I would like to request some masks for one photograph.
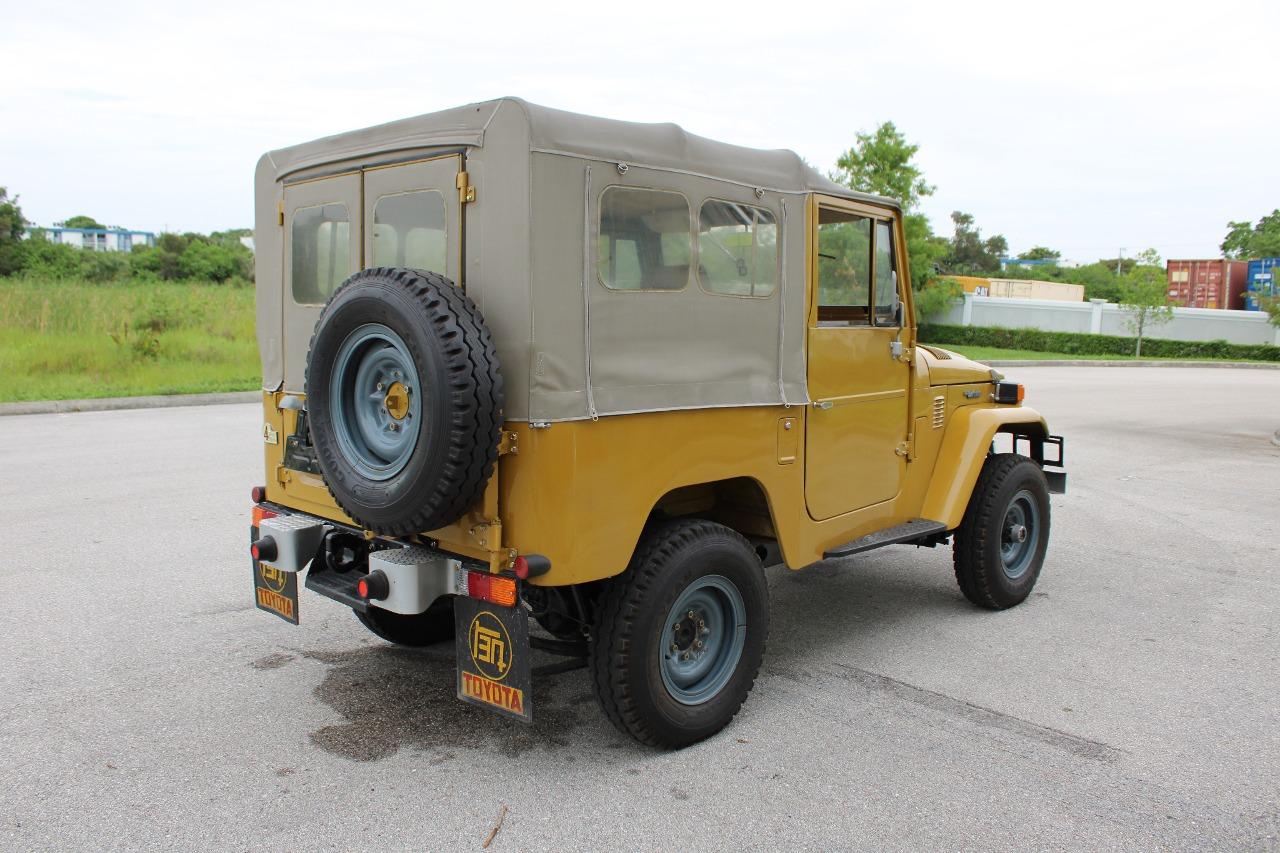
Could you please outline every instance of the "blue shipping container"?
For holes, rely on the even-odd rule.
[[[1268,296],[1274,296],[1280,293],[1277,279],[1280,275],[1280,258],[1263,258],[1249,261],[1247,270],[1246,281],[1245,306],[1246,310],[1260,310],[1260,305],[1252,294],[1257,293]]]

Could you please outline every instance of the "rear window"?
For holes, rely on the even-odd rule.
[[[442,193],[428,189],[379,197],[374,207],[372,266],[390,266],[412,268],[446,274],[446,248],[447,242],[445,206]]]
[[[773,294],[778,278],[778,229],[772,213],[762,208],[719,200],[708,200],[702,204],[699,215],[699,280],[703,288],[713,293],[738,296],[765,297]]]
[[[350,223],[346,206],[338,202],[301,208],[294,212],[291,229],[291,288],[294,300],[300,304],[322,304],[350,273]]]
[[[615,290],[680,290],[688,285],[692,252],[690,204],[681,193],[641,188],[609,187],[601,194],[597,272],[602,285]]]

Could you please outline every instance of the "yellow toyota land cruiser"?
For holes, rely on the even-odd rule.
[[[757,151],[692,136],[673,125],[607,121],[502,98],[344,134],[264,154],[256,171],[257,328],[262,359],[265,485],[253,489],[251,552],[257,606],[297,623],[300,585],[350,608],[367,628],[390,643],[412,646],[455,640],[458,698],[528,721],[533,676],[585,664],[604,712],[620,730],[647,744],[679,748],[723,729],[744,702],[763,659],[769,623],[765,566],[780,563],[795,569],[897,543],[933,546],[952,541],[959,589],[976,605],[1001,610],[1025,600],[1037,580],[1049,541],[1050,493],[1065,489],[1062,443],[1036,411],[1021,405],[1024,390],[983,365],[918,343],[899,207],[892,201],[850,191],[823,178],[790,151]],[[531,668],[532,648],[570,659]]]

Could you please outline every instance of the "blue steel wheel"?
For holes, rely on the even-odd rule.
[[[661,666],[662,680],[672,697],[682,704],[695,705],[708,701],[724,688],[741,658],[747,631],[746,609],[741,594],[731,581],[720,575],[708,575],[696,579],[686,588],[668,613]]]
[[[761,665],[768,631],[768,589],[760,559],[750,544],[738,533],[722,525],[701,519],[675,519],[651,525],[645,532],[626,571],[607,582],[595,606],[590,634],[588,662],[596,695],[605,714],[620,731],[647,745],[678,749],[714,735],[733,719],[748,695]]]
[[[340,347],[333,364],[329,390],[334,434],[343,457],[361,476],[378,481],[386,480],[401,472],[416,448],[423,423],[420,382],[404,339],[385,325],[371,322],[354,329]]]
[[[1024,489],[1016,494],[1008,506],[1002,525],[1001,547],[1001,560],[1004,573],[1010,580],[1016,580],[1027,572],[1036,554],[1040,529],[1038,508],[1035,499],[1028,490]]]

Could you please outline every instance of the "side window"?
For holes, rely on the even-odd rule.
[[[602,285],[615,290],[682,290],[689,280],[692,245],[689,204],[683,195],[675,192],[614,186],[606,188],[600,197],[598,254],[597,271]]]
[[[776,288],[778,276],[778,229],[772,213],[758,207],[717,200],[708,200],[702,204],[699,215],[699,280],[703,288],[713,293],[729,295],[765,297],[771,295]]]
[[[821,208],[819,214],[818,237],[818,322],[833,325],[870,325],[870,296],[872,261],[872,220],[864,216],[843,211]]]
[[[424,190],[383,196],[376,201],[373,214],[373,249],[372,266],[394,266],[425,270],[444,274],[446,270],[446,214],[443,196],[436,190]]]
[[[321,304],[350,273],[350,223],[346,206],[338,202],[310,207],[300,208],[294,212],[290,234],[292,255],[291,272],[291,288],[294,300],[300,304]]]
[[[874,312],[876,326],[896,326],[895,309],[898,302],[898,292],[896,262],[893,244],[891,222],[878,220],[875,225],[875,262],[874,267],[875,289]]]

